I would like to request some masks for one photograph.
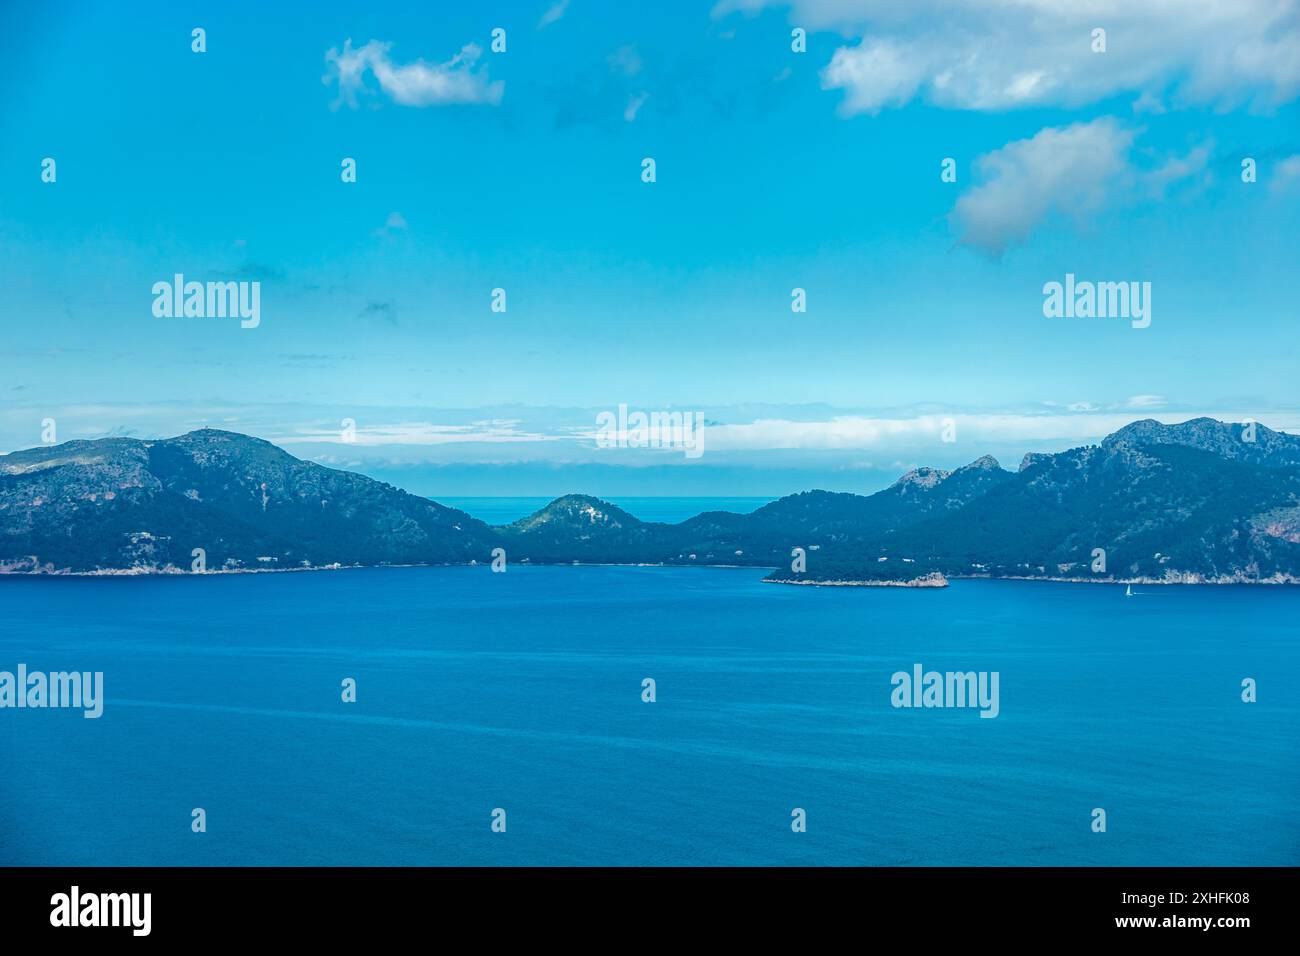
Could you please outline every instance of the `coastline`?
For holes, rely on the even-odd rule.
[[[906,580],[860,580],[826,579],[822,580],[765,578],[764,583],[826,587],[886,587],[909,588],[945,588],[949,586],[948,578],[937,572]]]
[[[1277,586],[1300,585],[1300,575],[1276,574],[1265,578],[1225,575],[1209,577],[1198,572],[1168,572],[1165,576],[1116,578],[974,574],[933,574],[905,580],[801,579],[763,578],[764,583],[810,586],[934,588],[949,587],[952,580],[992,580],[1104,585],[1201,585],[1218,586],[1241,585]],[[195,572],[173,566],[100,569],[85,571],[40,568],[24,570],[0,568],[0,579],[30,577],[177,577],[314,572],[369,569],[474,567],[490,563],[473,561],[457,563],[399,564],[336,564],[281,568],[267,567],[217,569]],[[648,562],[543,562],[519,561],[518,566],[539,567],[626,567],[707,568],[766,571],[775,571],[773,567],[752,565]]]
[[[1103,584],[1125,585],[1130,584],[1155,585],[1211,585],[1215,586],[1238,585],[1300,585],[1300,577],[1289,574],[1277,574],[1264,578],[1235,575],[1223,575],[1208,577],[1199,572],[1170,572],[1161,577],[1140,577],[1118,578],[975,574],[951,575],[954,579],[974,580],[978,579],[999,580],[1036,581],[1060,583]]]

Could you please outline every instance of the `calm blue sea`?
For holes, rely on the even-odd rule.
[[[647,497],[612,496],[605,499],[622,508],[641,520],[651,522],[677,523],[708,511],[728,511],[738,513],[749,513],[775,499],[770,497],[675,497],[669,496]],[[551,502],[555,498],[541,497],[439,497],[435,499],[440,503],[463,511],[491,525],[507,524],[535,513]]]
[[[760,584],[761,570],[519,566],[497,575],[482,567],[161,578],[0,579],[0,669],[103,670],[108,701],[99,721],[72,711],[0,710],[0,864],[1005,864],[1300,864],[1300,590],[1262,587],[1146,587],[1127,600],[1121,587],[961,580],[946,590],[814,588]],[[928,669],[999,671],[1001,716],[982,720],[974,710],[892,709],[890,675],[920,662]],[[1258,703],[1240,702],[1242,678],[1258,680]],[[340,681],[356,678],[358,702],[340,702]],[[191,833],[191,808],[207,810],[207,833]],[[807,810],[807,833],[791,832],[791,809]],[[1090,832],[1094,807],[1108,812],[1107,833]],[[657,702],[641,702],[642,678],[657,680]],[[506,809],[507,832],[491,833],[490,812]]]

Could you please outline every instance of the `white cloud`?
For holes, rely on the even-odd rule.
[[[1175,103],[1206,103],[1227,107],[1245,102],[1265,108],[1293,99],[1300,91],[1300,4],[1295,0],[1145,0],[1139,3],[1098,0],[914,0],[901,4],[893,0],[723,0],[714,7],[715,18],[737,11],[751,14],[765,7],[790,7],[789,21],[809,29],[832,29],[865,37],[859,43],[838,48],[822,75],[825,87],[844,90],[843,111],[872,113],[920,97],[941,107],[995,111],[1027,106],[1079,106],[1122,94],[1137,94],[1144,110],[1168,97]],[[1098,26],[1107,29],[1107,52],[1093,53],[1090,32]]]
[[[1300,184],[1300,154],[1294,154],[1276,163],[1276,167],[1271,180],[1271,189],[1275,192],[1282,192]]]
[[[1142,394],[1129,397],[1124,407],[1131,409],[1149,409],[1162,407],[1168,403],[1162,395]]]
[[[638,112],[648,97],[648,93],[642,92],[632,96],[624,110],[624,119],[629,122],[634,121]]]
[[[94,438],[126,433],[148,438],[176,435],[197,427],[216,426],[264,438],[302,457],[316,457],[344,447],[342,419],[357,420],[356,441],[345,445],[359,462],[400,453],[408,462],[550,462],[560,464],[596,462],[637,467],[662,459],[662,449],[630,449],[618,456],[596,447],[595,414],[605,409],[512,407],[461,409],[406,409],[371,407],[312,407],[305,405],[209,405],[202,403],[115,404],[58,406],[45,402],[6,402],[0,406],[0,450],[32,447],[38,440],[31,423],[46,414],[58,419],[61,439]],[[963,456],[993,452],[1012,465],[1025,450],[1061,450],[1095,442],[1139,418],[1150,417],[1169,424],[1204,416],[1227,422],[1259,421],[1274,429],[1300,434],[1300,411],[1293,407],[1178,406],[1157,395],[1137,395],[1105,403],[1076,403],[1077,412],[1052,404],[988,410],[875,410],[796,406],[706,408],[705,460],[767,466],[786,461],[831,469],[870,457],[874,460],[953,465]],[[955,422],[959,445],[949,447],[940,440],[947,416]]]
[[[1067,127],[1043,129],[1030,139],[1015,141],[978,159],[974,166],[986,181],[961,195],[951,216],[961,233],[961,242],[998,257],[1008,246],[1023,243],[1035,227],[1052,214],[1062,214],[1081,220],[1107,202],[1107,189],[1131,174],[1126,157],[1135,135],[1107,116],[1089,123],[1078,123]]]
[[[362,446],[424,446],[469,443],[508,443],[554,441],[557,437],[533,431],[520,431],[518,420],[493,419],[472,422],[468,424],[446,425],[427,422],[406,422],[364,425],[357,428],[354,437],[346,443]],[[294,433],[270,438],[275,443],[281,445],[316,443],[345,443],[341,430],[330,423],[319,426],[301,429]]]
[[[569,0],[558,0],[547,8],[542,15],[537,25],[537,29],[541,29],[554,23],[561,19],[564,15],[569,4]]]
[[[961,235],[960,242],[997,258],[1009,247],[1024,243],[1034,230],[1054,215],[1067,217],[1080,225],[1105,207],[1119,203],[1163,198],[1173,185],[1185,182],[1209,183],[1213,143],[1202,143],[1181,156],[1155,157],[1152,168],[1138,168],[1129,157],[1137,132],[1124,127],[1112,118],[1103,117],[1091,122],[1043,129],[1030,139],[1014,141],[976,159],[972,167],[981,181],[958,198],[950,218]]]
[[[1150,192],[1157,197],[1163,197],[1169,186],[1183,180],[1195,177],[1205,182],[1208,162],[1212,149],[1212,143],[1204,143],[1190,150],[1186,156],[1169,158],[1145,177]]]
[[[763,419],[746,424],[712,425],[705,427],[704,445],[709,451],[834,450],[912,451],[940,444],[946,417],[937,415],[925,415],[909,418],[837,417],[827,421],[796,421],[781,419]],[[1166,403],[1158,396],[1134,396],[1129,402],[1146,399],[1151,403],[1129,405],[1130,411],[1090,411],[1071,414],[955,414],[951,416],[964,447],[989,447],[997,445],[1057,442],[1064,448],[1094,442],[1133,422],[1137,410],[1153,410]],[[1200,417],[1202,413],[1177,412],[1152,415],[1168,425]],[[1273,414],[1268,423],[1272,428],[1294,428],[1298,420],[1294,414]],[[1224,421],[1242,421],[1253,416],[1247,413],[1216,411],[1203,414]]]
[[[865,39],[858,47],[837,49],[821,76],[823,89],[843,89],[846,93],[840,111],[847,115],[865,112],[875,115],[883,108],[902,106],[913,98],[928,72],[928,64],[917,54],[921,52],[887,40]]]
[[[373,231],[373,235],[381,238],[389,236],[397,232],[406,230],[408,226],[407,222],[404,217],[400,212],[394,211],[389,214],[383,225]]]
[[[460,52],[444,63],[432,64],[419,60],[399,65],[389,57],[390,43],[373,40],[354,50],[349,38],[341,51],[332,47],[324,57],[330,68],[322,79],[324,83],[337,82],[340,95],[335,103],[356,107],[358,92],[366,90],[364,81],[367,69],[373,74],[383,92],[400,105],[419,107],[454,104],[500,103],[504,90],[504,81],[489,81],[486,67],[474,68],[483,50],[473,43],[465,45]]]
[[[1137,114],[1147,113],[1153,115],[1161,115],[1167,112],[1162,100],[1157,96],[1149,91],[1143,91],[1132,105],[1133,112]]]
[[[625,45],[617,50],[607,58],[609,64],[612,71],[628,78],[636,77],[644,67],[639,54],[634,45]]]
[[[767,6],[775,5],[773,0],[719,0],[712,9],[711,14],[716,20],[735,12],[742,12],[750,16],[757,13]]]

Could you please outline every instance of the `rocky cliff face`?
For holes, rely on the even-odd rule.
[[[1300,437],[1274,431],[1258,424],[1223,423],[1209,418],[1199,418],[1175,425],[1165,425],[1150,419],[1134,422],[1109,436],[1102,443],[1103,448],[1111,450],[1161,445],[1174,445],[1197,449],[1228,460],[1274,468],[1300,466]]]

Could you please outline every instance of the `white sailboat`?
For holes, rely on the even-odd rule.
[[[1134,592],[1132,592],[1131,584],[1126,587],[1126,597],[1130,597],[1134,596]]]

